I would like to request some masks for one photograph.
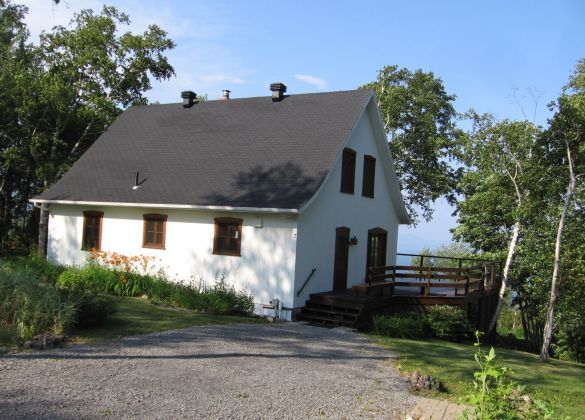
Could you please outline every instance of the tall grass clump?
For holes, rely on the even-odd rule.
[[[40,282],[30,270],[8,269],[3,266],[0,270],[0,323],[6,329],[14,329],[21,339],[28,339],[40,333],[51,332],[58,334],[62,334],[68,331],[74,324],[79,302],[47,283]]]

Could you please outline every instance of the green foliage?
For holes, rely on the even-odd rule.
[[[456,96],[446,93],[442,80],[430,72],[424,72],[420,69],[413,72],[407,69],[396,66],[386,66],[378,72],[377,80],[361,87],[365,89],[372,89],[376,94],[384,126],[389,138],[389,146],[393,157],[398,178],[410,216],[415,222],[422,218],[429,221],[432,216],[432,203],[443,195],[452,204],[456,199],[455,189],[459,173],[454,167],[455,149],[458,133],[453,122],[456,114],[453,105]]]
[[[465,337],[471,336],[472,328],[467,318],[467,315],[464,309],[457,307],[445,305],[428,306],[426,318],[431,332],[434,337],[444,339],[454,339],[459,340]]]
[[[145,275],[106,268],[95,263],[88,263],[83,268],[71,267],[66,270],[58,277],[57,282],[58,287],[73,291],[89,291],[97,293],[134,297],[139,296],[144,296],[163,304],[197,310],[206,311],[222,314],[252,314],[254,307],[252,295],[237,291],[233,286],[227,285],[223,277],[210,289],[205,289],[189,284],[184,284],[168,281],[164,276]]]
[[[446,305],[429,306],[427,314],[414,313],[412,312],[375,316],[372,322],[372,331],[376,334],[382,336],[402,338],[417,338],[434,337],[443,339],[458,340],[471,335],[472,329],[467,319],[467,315],[463,309]]]
[[[510,378],[510,369],[503,367],[498,367],[495,360],[496,354],[493,346],[486,355],[482,350],[479,339],[480,333],[476,331],[476,350],[474,357],[479,369],[474,374],[474,390],[469,396],[469,402],[474,405],[473,419],[529,419],[550,418],[552,413],[549,407],[540,400],[534,400],[524,393],[524,388],[515,384]],[[467,418],[467,413],[462,417]]]
[[[117,116],[126,107],[148,103],[143,94],[151,88],[151,79],[166,80],[175,74],[165,55],[175,44],[160,27],[151,24],[142,34],[134,34],[125,30],[130,21],[128,16],[113,7],[104,6],[99,14],[89,9],[78,12],[68,26],[56,26],[50,31],[42,33],[37,43],[30,43],[25,19],[28,8],[12,4],[10,0],[0,0],[0,163],[0,251],[22,250],[31,245],[37,223],[35,213],[28,203],[29,198],[46,189],[67,170]]]
[[[416,313],[402,313],[400,314],[375,316],[373,319],[372,329],[377,335],[390,337],[405,338],[419,338],[428,337],[429,331],[426,317],[424,315]]]
[[[77,295],[79,303],[77,309],[75,324],[76,327],[85,328],[103,324],[108,318],[118,310],[118,301],[112,296],[94,293],[85,291]]]
[[[51,285],[55,285],[58,276],[63,272],[65,268],[50,261],[45,258],[39,257],[36,253],[32,253],[28,256],[7,258],[0,259],[0,266],[1,266],[7,269],[17,269],[28,273],[42,283],[46,283]]]
[[[40,333],[49,332],[60,334],[69,331],[74,324],[78,305],[78,300],[46,283],[42,283],[29,272],[25,270],[0,268],[0,324],[15,328],[20,339],[28,339]]]

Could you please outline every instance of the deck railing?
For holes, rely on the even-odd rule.
[[[393,295],[396,287],[409,288],[420,288],[420,295],[425,296],[434,295],[443,295],[464,296],[472,292],[490,292],[497,288],[500,276],[500,263],[496,261],[489,261],[467,258],[456,258],[410,254],[397,254],[413,257],[411,261],[420,258],[420,265],[396,265],[372,267],[368,268],[364,285],[354,287],[355,292],[359,293],[364,288],[367,294],[372,289],[389,289]],[[436,265],[423,265],[425,257],[430,259],[426,261],[438,264]],[[438,265],[439,259],[450,260],[443,266]],[[472,266],[462,266],[472,261]]]

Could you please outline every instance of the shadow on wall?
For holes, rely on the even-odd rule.
[[[289,162],[283,165],[269,167],[257,166],[248,171],[237,174],[232,182],[232,188],[233,194],[226,195],[218,193],[211,194],[205,198],[215,205],[228,205],[246,207],[297,208],[310,199],[326,175],[326,172],[319,172],[316,177],[307,176],[298,165]]]

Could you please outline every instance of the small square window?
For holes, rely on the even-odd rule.
[[[167,216],[160,214],[144,214],[143,248],[150,248],[165,249],[165,244],[166,226]]]
[[[242,219],[230,218],[215,218],[215,230],[213,250],[213,254],[222,255],[237,256],[241,256],[242,221]]]

